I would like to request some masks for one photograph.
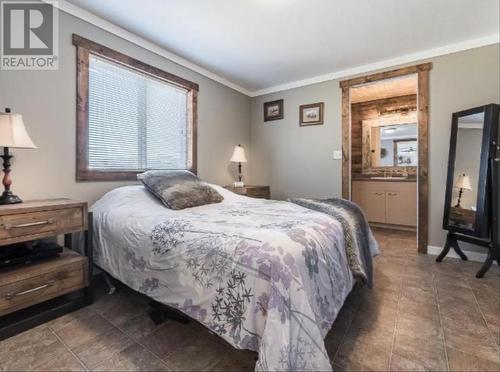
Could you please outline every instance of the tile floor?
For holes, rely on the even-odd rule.
[[[383,253],[375,259],[375,287],[371,290],[357,286],[349,297],[325,341],[335,370],[500,370],[500,267],[494,266],[483,280],[473,277],[480,264],[449,259],[440,264],[435,264],[433,256],[417,255],[414,233],[375,230]],[[256,353],[236,350],[194,322],[185,325],[170,321],[156,327],[148,317],[148,300],[142,296],[123,288],[118,295],[108,296],[98,292],[94,305],[62,317],[4,341],[0,342],[0,369],[7,370],[253,370]]]

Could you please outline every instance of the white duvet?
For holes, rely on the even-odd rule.
[[[176,211],[166,208],[142,186],[128,186],[116,189],[103,196],[91,209],[94,213],[94,256],[97,265],[116,278],[132,288],[160,302],[178,309],[201,323],[237,348],[254,350],[259,352],[256,370],[332,370],[323,341],[354,283],[347,261],[341,224],[328,215],[310,210],[288,202],[253,199],[237,195],[217,186],[212,186],[225,197],[222,203]]]

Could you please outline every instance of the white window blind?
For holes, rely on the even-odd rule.
[[[187,145],[188,141],[187,134],[188,129],[187,110],[187,91],[150,76],[98,57],[91,55],[89,64],[88,166],[90,170],[140,171],[147,169],[188,169]]]

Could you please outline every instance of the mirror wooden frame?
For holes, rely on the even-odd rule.
[[[380,173],[385,171],[389,171],[395,174],[397,174],[405,172],[409,174],[415,175],[417,170],[417,166],[372,166],[371,153],[371,134],[370,132],[373,127],[380,127],[385,126],[409,124],[413,123],[418,124],[417,112],[413,111],[407,115],[397,115],[385,118],[383,122],[379,119],[362,120],[362,174]]]
[[[450,139],[447,180],[444,209],[443,222],[443,229],[454,232],[470,236],[481,238],[487,238],[489,233],[489,224],[490,212],[487,187],[488,179],[489,160],[491,156],[491,142],[495,140],[493,128],[498,127],[498,109],[495,104],[490,104],[458,112],[452,113],[452,123]],[[452,201],[455,176],[455,163],[457,152],[458,122],[459,118],[484,112],[484,123],[482,132],[481,149],[478,181],[477,186],[477,196],[474,229],[468,229],[449,224]]]

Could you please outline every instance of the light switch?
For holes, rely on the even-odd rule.
[[[333,153],[333,159],[336,160],[341,160],[342,158],[342,151],[340,150],[334,150]]]

